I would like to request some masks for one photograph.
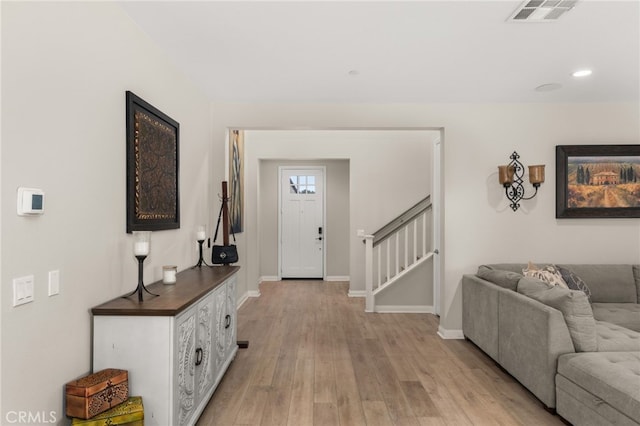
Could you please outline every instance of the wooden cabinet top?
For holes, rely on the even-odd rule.
[[[176,284],[166,285],[159,281],[146,286],[149,291],[159,296],[154,296],[145,292],[143,302],[139,303],[137,293],[127,297],[120,297],[90,309],[93,315],[152,316],[174,316],[186,309],[209,292],[214,289],[239,270],[239,266],[226,266],[191,268],[178,273]],[[131,288],[135,288],[137,284],[136,280],[132,279]]]

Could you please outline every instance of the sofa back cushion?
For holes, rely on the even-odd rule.
[[[629,264],[612,265],[582,264],[574,264],[570,265],[558,265],[567,268],[571,270],[585,282],[591,293],[590,300],[594,303],[638,303],[638,297],[636,285],[634,277],[633,266]]]
[[[478,277],[510,290],[516,291],[518,281],[524,276],[520,273],[499,269],[495,269],[489,265],[482,265],[478,268],[477,275]]]
[[[572,290],[558,286],[551,286],[535,278],[527,277],[523,277],[519,282],[517,288],[517,292],[529,297],[556,309],[562,313],[568,328],[576,352],[586,352],[597,351],[597,343],[596,324],[591,306],[585,293],[581,291]]]
[[[522,275],[522,270],[528,267],[527,263],[501,263],[499,264],[492,264],[482,265],[491,269],[496,270],[500,270],[514,272]]]

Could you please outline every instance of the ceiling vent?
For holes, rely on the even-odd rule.
[[[556,20],[574,7],[578,0],[530,0],[524,2],[514,13],[509,19],[509,21],[522,22],[548,22]]]

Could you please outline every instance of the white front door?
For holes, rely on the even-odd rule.
[[[325,233],[324,226],[324,168],[290,168],[280,167],[280,274],[282,278],[323,278],[324,250]]]

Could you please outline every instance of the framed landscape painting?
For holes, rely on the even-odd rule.
[[[640,144],[636,145],[556,145],[556,218],[640,218]]]

